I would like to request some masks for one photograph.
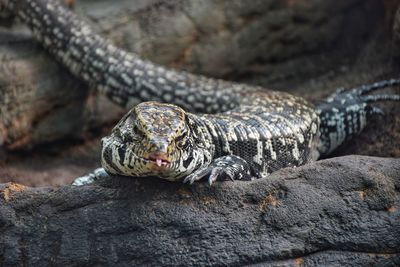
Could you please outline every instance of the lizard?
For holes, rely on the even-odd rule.
[[[315,105],[302,98],[287,93],[270,90],[266,88],[211,78],[165,67],[142,58],[137,54],[118,48],[108,40],[95,33],[87,23],[55,0],[0,0],[0,9],[10,11],[30,27],[38,42],[73,74],[110,98],[113,102],[130,109],[116,125],[109,136],[102,138],[101,168],[74,181],[74,186],[91,183],[100,177],[114,176],[145,177],[154,176],[171,181],[182,181],[192,183],[206,177],[210,185],[217,180],[249,180],[265,177],[277,170],[287,167],[297,167],[327,156],[340,145],[360,133],[374,115],[382,114],[382,110],[373,104],[378,101],[400,101],[400,94],[370,94],[376,90],[400,84],[400,79],[389,79],[348,89],[341,89]]]

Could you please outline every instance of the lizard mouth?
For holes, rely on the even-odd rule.
[[[158,167],[162,167],[167,166],[170,162],[170,160],[168,156],[163,153],[160,153],[157,152],[149,154],[149,156],[145,158],[145,159],[153,164],[154,164]]]

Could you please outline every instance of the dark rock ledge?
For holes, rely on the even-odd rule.
[[[400,159],[357,156],[347,156],[317,162],[297,169],[284,169],[267,178],[251,182],[230,182],[218,183],[210,188],[204,182],[191,186],[154,179],[137,179],[119,178],[112,181],[102,181],[96,186],[49,188],[29,188],[11,183],[1,185],[0,214],[0,257],[2,266],[92,266],[179,265],[183,266],[208,265],[307,266],[400,266]]]

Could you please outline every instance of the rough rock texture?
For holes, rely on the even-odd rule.
[[[238,80],[253,75],[265,86],[289,89],[321,74],[340,68],[352,61],[364,45],[366,37],[374,35],[376,26],[383,24],[384,6],[380,1],[373,0],[307,1],[267,0],[254,1],[250,4],[246,0],[190,1],[175,0],[171,1],[154,0],[150,1],[139,0],[131,1],[122,0],[114,1],[76,1],[75,10],[90,21],[95,29],[111,39],[118,45],[131,51],[136,51],[145,57],[157,62],[198,73]],[[87,87],[75,79],[56,63],[31,39],[29,31],[17,23],[12,28],[0,27],[0,145],[8,149],[21,148],[70,136],[80,136],[90,127],[112,121],[121,116],[121,110],[92,93],[88,95]],[[10,20],[2,19],[0,25],[10,25]]]
[[[265,266],[399,266],[400,259],[400,159],[356,156],[349,156],[319,162],[295,169],[283,169],[267,178],[250,182],[231,182],[217,183],[211,188],[204,183],[191,186],[152,179],[119,178],[112,181],[102,181],[96,186],[49,188],[28,188],[15,184],[2,184],[0,204],[0,257],[2,266],[99,266],[174,265],[187,266],[203,265],[216,266],[234,266],[251,264]]]

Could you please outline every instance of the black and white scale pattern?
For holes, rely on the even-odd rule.
[[[74,74],[98,89],[115,102],[131,109],[114,128],[110,136],[103,138],[102,164],[107,173],[131,176],[156,176],[170,180],[177,180],[186,177],[184,181],[195,182],[208,174],[210,184],[218,178],[231,179],[248,179],[265,176],[276,170],[290,166],[298,166],[317,159],[321,155],[327,155],[338,146],[360,132],[367,124],[369,116],[381,111],[368,103],[381,100],[399,100],[399,95],[368,95],[374,90],[400,83],[400,80],[389,80],[363,86],[347,91],[339,91],[315,107],[303,99],[286,93],[270,91],[262,88],[194,75],[183,71],[172,70],[145,60],[134,54],[122,50],[92,31],[88,24],[54,0],[0,0],[0,8],[6,8],[13,12],[31,28],[38,41],[60,62]]]

